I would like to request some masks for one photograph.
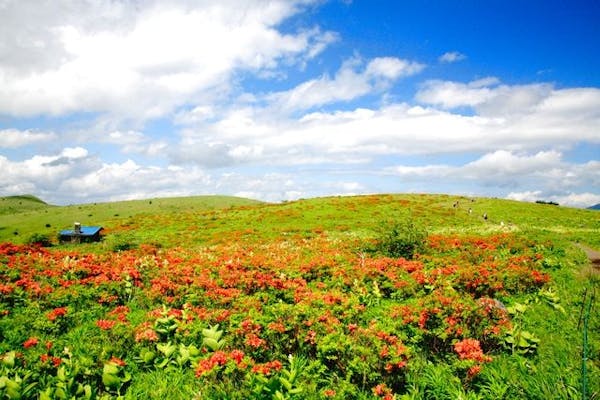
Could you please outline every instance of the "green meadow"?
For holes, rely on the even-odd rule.
[[[49,205],[31,195],[0,198],[0,294],[0,397],[12,399],[88,399],[137,398],[376,399],[600,399],[600,317],[598,311],[598,275],[577,243],[600,251],[600,213],[596,211],[495,199],[445,195],[393,194],[308,199],[274,204],[227,196],[168,198],[61,206]],[[59,230],[71,228],[73,222],[104,227],[102,242],[75,245],[56,243]],[[39,248],[34,242],[44,236],[52,246]]]

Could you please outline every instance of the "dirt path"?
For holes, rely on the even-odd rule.
[[[593,249],[584,245],[578,244],[578,243],[574,245],[576,246],[585,252],[590,262],[591,266],[595,272],[600,272],[600,252]]]

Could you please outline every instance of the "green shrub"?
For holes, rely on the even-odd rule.
[[[410,217],[402,220],[382,223],[379,234],[374,243],[374,250],[386,256],[395,258],[402,257],[408,259],[412,259],[416,253],[424,249],[427,237],[426,230],[417,225]]]
[[[32,244],[39,245],[45,247],[51,247],[52,243],[49,236],[47,234],[35,233],[30,236],[27,241],[28,244]]]
[[[106,243],[109,248],[114,252],[125,251],[137,248],[139,245],[137,239],[131,234],[126,233],[122,234],[117,234],[111,235],[106,238]]]

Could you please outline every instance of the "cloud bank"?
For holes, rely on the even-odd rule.
[[[445,192],[495,196],[529,201],[544,198],[579,207],[599,202],[600,168],[597,156],[575,157],[579,148],[600,149],[600,89],[596,87],[567,87],[553,82],[507,83],[495,76],[460,79],[445,79],[445,69],[472,56],[448,50],[430,64],[415,54],[378,54],[367,58],[356,49],[351,55],[334,53],[345,37],[305,17],[322,4],[311,0],[169,2],[101,1],[34,3],[11,0],[0,3],[0,171],[0,195],[31,193],[58,204],[164,196],[220,193],[240,195],[271,201],[335,194],[414,191]]]

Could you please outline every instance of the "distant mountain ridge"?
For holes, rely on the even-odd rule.
[[[600,210],[600,203],[597,204],[590,207],[588,207],[588,209],[595,210]]]

